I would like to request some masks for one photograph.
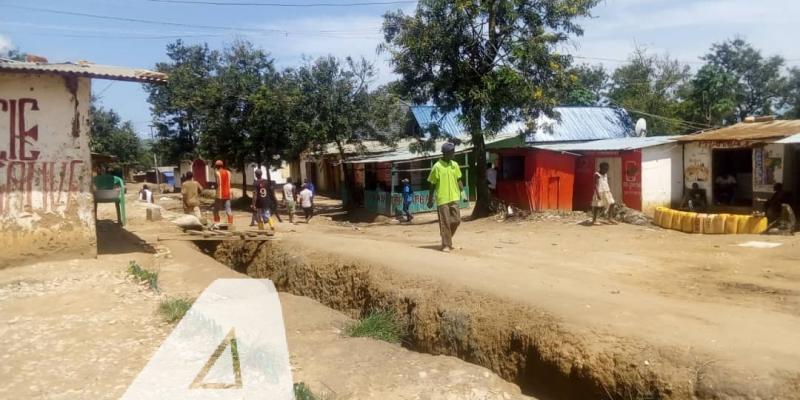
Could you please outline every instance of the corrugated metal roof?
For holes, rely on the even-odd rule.
[[[736,141],[759,140],[792,136],[800,133],[800,120],[776,120],[767,122],[746,122],[740,123],[727,127],[682,137],[680,141],[688,142],[695,141]]]
[[[557,107],[553,109],[557,114],[555,119],[544,116],[539,117],[536,124],[537,131],[528,135],[526,142],[554,142],[594,140],[634,136],[634,124],[626,110],[617,108],[603,107]],[[443,113],[437,112],[435,106],[412,106],[411,110],[420,128],[424,130],[436,123],[449,136],[463,139],[470,137],[458,119],[460,112]],[[502,135],[512,133],[522,134],[528,130],[527,124],[523,121],[509,123],[500,133]]]
[[[785,144],[800,144],[800,134],[790,136],[780,140],[779,140],[774,143]]]
[[[433,125],[438,125],[439,129],[450,137],[461,138],[468,136],[463,126],[458,120],[460,116],[460,111],[456,111],[448,113],[439,112],[435,106],[412,106],[411,111],[419,127],[424,131],[428,130]]]
[[[415,152],[410,149],[411,145],[417,141],[416,139],[403,139],[397,145],[397,149],[393,151],[377,155],[348,159],[345,163],[356,163],[354,164],[369,163],[398,162],[402,161],[406,162],[440,157],[440,147],[448,140],[437,140],[433,152]],[[467,152],[472,150],[472,144],[465,141],[457,145],[455,151],[457,153]],[[491,143],[495,141],[508,139],[509,137],[517,135],[516,133],[502,133],[490,139],[487,139],[487,143]]]
[[[374,140],[371,140],[358,143],[348,143],[343,146],[344,152],[347,155],[368,155],[372,154],[385,153],[393,150],[395,148],[392,147]],[[322,152],[323,155],[339,155],[339,151],[337,147],[334,143],[330,143],[325,146]],[[312,151],[311,154],[315,154]]]
[[[46,73],[77,76],[102,79],[150,83],[163,83],[167,82],[168,78],[166,74],[148,70],[114,66],[102,65],[85,62],[73,63],[69,62],[65,63],[45,63],[23,62],[8,60],[0,60],[0,71],[22,72],[35,73]]]
[[[676,143],[676,137],[660,136],[655,137],[632,137],[600,140],[578,143],[569,143],[547,144],[536,145],[531,147],[539,149],[554,151],[563,151],[567,152],[576,151],[615,151],[634,150],[671,143]]]
[[[603,139],[622,138],[633,136],[635,129],[634,123],[626,110],[618,108],[602,107],[558,107],[554,109],[558,115],[555,119],[542,115],[537,121],[537,131],[528,135],[525,140],[530,143],[578,141],[597,140]]]

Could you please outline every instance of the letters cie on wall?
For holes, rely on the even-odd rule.
[[[51,212],[62,215],[73,206],[77,199],[74,194],[85,191],[85,168],[89,168],[84,160],[66,156],[64,143],[43,136],[37,121],[54,116],[41,108],[39,99],[22,97],[16,98],[0,97],[0,119],[5,119],[6,123],[0,123],[0,152],[0,219],[17,218],[22,215],[38,211]],[[49,140],[54,142],[46,152],[41,141]],[[66,121],[64,126],[71,126],[75,121]]]

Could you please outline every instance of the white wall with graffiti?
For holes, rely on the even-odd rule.
[[[62,76],[43,74],[0,73],[0,244],[4,249],[0,261],[0,267],[19,257],[39,256],[51,252],[66,252],[94,255],[96,251],[95,219],[93,214],[92,177],[89,142],[90,79],[84,78],[66,78]]]

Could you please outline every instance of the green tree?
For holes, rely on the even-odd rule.
[[[796,119],[800,118],[800,68],[795,67],[789,70],[789,75],[784,91],[784,106],[787,110],[784,115],[785,118],[791,118]]]
[[[171,61],[157,64],[155,70],[169,74],[168,84],[146,84],[145,88],[149,94],[148,101],[151,105],[155,129],[158,139],[154,144],[165,157],[164,163],[177,163],[184,159],[199,157],[198,147],[200,135],[211,121],[208,115],[211,87],[214,78],[219,68],[220,56],[218,52],[210,49],[207,44],[199,45],[186,45],[180,40],[167,45],[167,55]]]
[[[142,144],[140,139],[134,131],[132,122],[128,121],[123,122],[118,114],[112,109],[107,110],[93,102],[90,108],[92,117],[91,122],[91,136],[90,147],[93,152],[101,153],[115,156],[120,164],[132,165],[140,163],[143,152]]]
[[[577,106],[602,106],[607,92],[610,77],[605,69],[602,65],[594,65],[582,64],[569,69],[568,73],[569,75],[568,87],[562,93],[559,101],[560,105]]]
[[[644,49],[637,49],[630,58],[629,62],[617,68],[612,75],[612,81],[608,95],[612,105],[618,106],[626,109],[635,117],[644,117],[650,121],[649,131],[658,134],[674,134],[700,129],[698,126],[681,121],[679,113],[681,109],[681,90],[686,84],[690,76],[690,68],[666,56],[662,57],[650,54]]]
[[[400,75],[404,95],[418,105],[431,101],[444,112],[459,110],[473,146],[476,166],[477,200],[473,215],[480,218],[489,214],[489,194],[483,166],[486,162],[485,138],[493,135],[512,120],[533,120],[542,112],[551,113],[558,100],[558,94],[566,85],[571,57],[557,53],[557,46],[570,36],[582,34],[582,29],[573,21],[578,17],[590,16],[590,10],[599,0],[567,0],[545,1],[523,0],[420,0],[413,16],[400,11],[385,14],[383,29],[386,43],[383,48],[389,51],[396,72]]]
[[[685,89],[685,100],[681,106],[683,110],[681,113],[686,120],[697,122],[710,126],[723,126],[736,122],[736,110],[735,77],[718,67],[710,64],[702,67],[691,80]]]
[[[708,64],[715,66],[733,77],[734,81],[732,88],[736,98],[735,113],[736,119],[740,121],[750,115],[768,115],[774,112],[784,89],[785,81],[781,74],[781,70],[784,64],[783,58],[776,56],[764,58],[760,51],[744,40],[738,38],[713,45],[709,54],[704,57]]]
[[[254,157],[262,155],[265,144],[254,140],[256,136],[252,130],[254,126],[252,119],[254,106],[251,95],[259,91],[269,80],[274,79],[275,72],[272,60],[267,53],[244,41],[238,41],[223,50],[214,75],[207,86],[205,119],[203,123],[199,144],[201,151],[215,159],[223,159],[227,165],[239,169],[245,179],[247,172],[245,167],[248,161],[262,161]],[[243,197],[248,197],[246,190]]]

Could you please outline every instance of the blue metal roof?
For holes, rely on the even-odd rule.
[[[436,106],[412,106],[411,110],[418,125],[424,131],[428,130],[432,125],[437,124],[440,130],[442,130],[447,136],[461,138],[467,136],[466,132],[462,125],[458,120],[461,111],[456,111],[448,113],[443,113],[437,110]]]
[[[542,116],[537,122],[537,131],[530,134],[526,137],[526,142],[531,143],[576,141],[580,141],[621,138],[634,136],[635,127],[633,121],[626,110],[618,108],[602,107],[558,107],[554,109],[557,113],[556,120]]]
[[[677,137],[661,136],[654,137],[632,137],[600,140],[577,143],[540,144],[532,146],[538,149],[569,152],[574,151],[614,151],[633,150],[672,143],[676,143]]]
[[[602,107],[555,107],[556,119],[541,116],[537,121],[537,131],[529,133],[526,139],[527,143],[582,141],[629,137],[634,135],[634,123],[625,109]],[[411,111],[421,129],[425,130],[435,123],[448,136],[463,138],[469,136],[458,118],[461,112],[439,113],[434,106],[412,106]],[[527,125],[522,122],[513,122],[501,131],[505,132],[525,130]]]

